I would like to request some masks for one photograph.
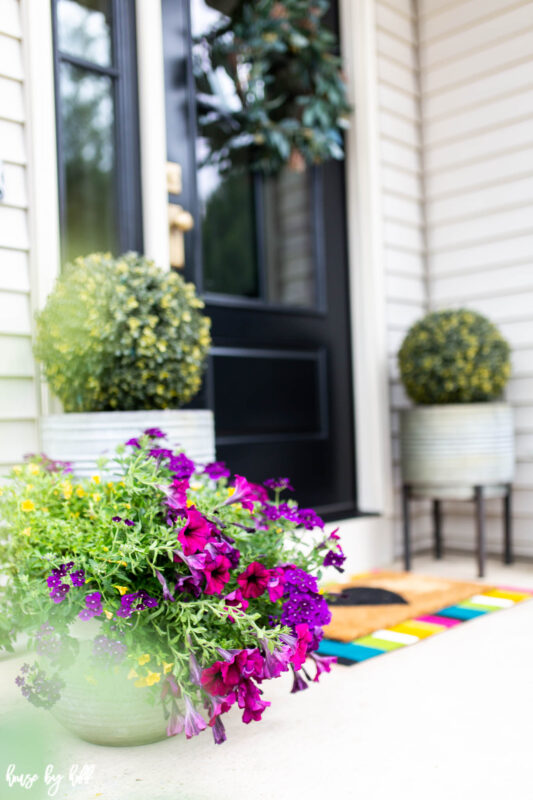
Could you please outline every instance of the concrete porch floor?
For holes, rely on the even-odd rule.
[[[288,679],[280,678],[264,691],[271,704],[262,722],[244,726],[237,715],[229,716],[227,743],[215,748],[209,733],[189,742],[174,739],[139,748],[102,748],[79,741],[62,730],[46,713],[28,707],[12,683],[23,656],[0,662],[0,708],[4,725],[23,726],[29,737],[43,735],[44,763],[54,764],[54,772],[66,775],[55,797],[71,800],[214,800],[299,800],[303,797],[431,800],[500,800],[504,796],[528,796],[531,792],[531,718],[533,707],[533,601],[473,621],[418,644],[353,667],[338,666],[317,685],[292,697]],[[438,563],[427,557],[416,557],[414,569],[421,573],[471,579],[475,573],[474,557],[450,556]],[[533,588],[533,564],[519,564],[507,568],[490,559],[486,582]],[[0,799],[47,797],[46,792],[10,790],[5,782],[6,762],[0,757]],[[87,786],[71,787],[67,775],[72,764],[95,766],[93,776]],[[28,760],[17,765],[17,771],[36,771]]]

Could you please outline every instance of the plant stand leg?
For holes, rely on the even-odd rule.
[[[475,496],[476,512],[477,548],[478,572],[479,578],[484,577],[485,569],[485,550],[486,546],[485,539],[485,500],[482,486],[476,486],[474,489]]]
[[[410,510],[409,506],[410,494],[410,486],[404,484],[402,487],[402,502],[403,524],[404,554],[404,561],[405,571],[410,571],[411,565],[410,517]]]
[[[504,563],[508,565],[513,563],[512,532],[512,485],[508,484],[506,488],[506,493],[504,497]]]
[[[433,502],[433,517],[434,539],[434,548],[435,558],[439,560],[443,557],[442,534],[442,509],[441,500],[435,499]]]

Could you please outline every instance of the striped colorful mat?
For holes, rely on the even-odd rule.
[[[533,590],[508,587],[489,588],[456,605],[448,606],[430,615],[419,616],[389,627],[374,631],[372,634],[356,639],[352,642],[343,642],[331,639],[323,639],[318,650],[319,654],[336,656],[340,664],[352,665],[413,644],[454,627],[465,622],[496,611],[510,607],[533,597]]]

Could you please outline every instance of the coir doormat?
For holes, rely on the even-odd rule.
[[[460,582],[405,573],[378,571],[353,577],[348,584],[328,585],[327,591],[334,594],[331,607],[332,619],[318,650],[322,655],[336,655],[340,663],[353,664],[417,642],[469,620],[532,598],[533,591],[475,583]]]

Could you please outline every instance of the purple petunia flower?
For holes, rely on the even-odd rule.
[[[163,597],[165,600],[169,600],[173,602],[176,600],[170,591],[166,580],[162,573],[156,570],[156,576],[160,583],[162,587],[163,591]]]
[[[123,519],[119,516],[114,516],[113,518],[112,516],[112,521],[117,522],[121,522],[122,520]]]
[[[125,442],[126,447],[127,446],[131,446],[140,449],[140,444],[138,438],[134,437],[132,438]]]
[[[217,480],[224,477],[228,477],[232,474],[224,462],[220,461],[216,461],[206,465],[203,471],[206,474],[213,480]]]
[[[291,689],[291,693],[296,693],[296,692],[304,690],[308,688],[308,684],[306,682],[297,671],[294,671],[294,678],[293,685]]]
[[[185,704],[186,708],[184,726],[186,738],[189,739],[198,734],[207,727],[207,724],[202,716],[194,707],[189,697],[185,695]]]
[[[217,716],[212,726],[212,732],[215,744],[221,744],[226,741],[226,737],[225,728],[220,716]]]
[[[124,519],[124,524],[129,527],[131,527],[135,525],[135,522],[129,519]]]

